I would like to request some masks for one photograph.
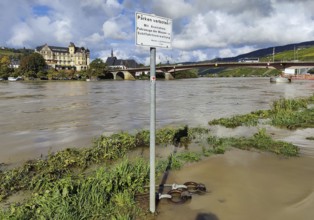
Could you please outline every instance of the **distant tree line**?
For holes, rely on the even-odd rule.
[[[29,53],[30,50],[26,49],[6,49],[6,52],[9,51],[19,54],[16,56],[10,53],[6,53],[7,55],[0,54],[0,78],[5,79],[9,77],[15,77],[20,76],[26,79],[33,80],[31,79],[54,80],[74,79],[98,78],[104,75],[107,70],[107,66],[102,59],[98,58],[94,60],[90,63],[90,69],[83,71],[77,71],[74,69],[64,69],[58,70],[51,68],[46,64],[45,60],[41,54],[33,52]],[[19,61],[19,68],[13,68],[12,62]]]

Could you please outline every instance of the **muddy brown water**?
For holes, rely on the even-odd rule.
[[[284,158],[271,154],[234,149],[227,152],[223,155],[217,155],[206,159],[198,163],[188,165],[178,171],[170,171],[167,182],[170,183],[183,183],[187,181],[195,181],[205,184],[208,192],[204,195],[193,195],[191,200],[187,203],[181,205],[173,204],[163,200],[157,206],[157,219],[184,220],[182,219],[201,220],[293,220],[299,219],[306,220],[312,220],[314,216],[314,173],[313,158],[308,157],[288,158]]]
[[[80,147],[89,146],[92,138],[103,133],[108,134],[122,130],[133,132],[140,129],[149,129],[149,91],[150,85],[148,81],[108,81],[104,82],[32,82],[0,83],[0,163],[16,163],[68,147]],[[208,192],[204,195],[194,195],[189,203],[181,205],[174,205],[162,200],[157,208],[157,219],[236,220],[292,220],[296,219],[309,220],[314,219],[314,141],[305,139],[314,135],[314,129],[304,129],[289,131],[263,125],[274,139],[292,142],[301,148],[301,157],[285,159],[272,154],[232,149],[223,155],[214,156],[197,163],[188,165],[180,171],[170,171],[167,183],[182,183],[188,181],[200,182],[206,185]],[[157,127],[184,125],[208,127],[207,122],[212,119],[246,113],[261,109],[269,109],[271,102],[281,97],[290,98],[312,95],[314,91],[314,81],[296,81],[290,84],[270,84],[268,78],[227,78],[209,79],[202,78],[186,80],[157,81]],[[250,136],[259,128],[243,128],[229,129],[214,126],[210,128],[215,136]],[[156,153],[157,158],[166,158],[174,149],[166,148]]]
[[[12,163],[30,159],[69,147],[83,147],[90,146],[92,139],[104,133],[109,134],[121,131],[134,131],[142,129],[149,129],[150,97],[150,81],[136,80],[138,81],[109,81],[89,82],[75,81],[7,82],[0,82],[0,163]],[[312,95],[314,91],[314,81],[295,81],[291,83],[271,84],[268,78],[243,78],[204,78],[166,81],[158,80],[156,84],[157,101],[156,110],[157,127],[185,125],[194,126],[207,126],[208,121],[216,118],[227,117],[237,114],[242,114],[261,109],[269,109],[271,102],[281,97],[290,98]],[[304,144],[303,138],[298,144]]]

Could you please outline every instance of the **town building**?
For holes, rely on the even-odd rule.
[[[10,63],[9,67],[12,68],[16,69],[19,68],[20,64],[20,60],[12,58],[10,61]]]
[[[41,54],[50,68],[59,69],[73,69],[77,71],[86,70],[89,68],[90,58],[90,53],[89,49],[85,49],[84,47],[76,47],[72,41],[68,47],[64,47],[50,46],[46,44],[41,46],[36,47],[35,52],[37,52]]]
[[[135,60],[131,59],[124,60],[122,59],[116,59],[118,58],[113,55],[113,50],[111,50],[111,57],[108,57],[106,61],[106,65],[107,65],[109,69],[120,69],[135,68],[139,67],[139,65]]]

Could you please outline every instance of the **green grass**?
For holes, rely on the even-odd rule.
[[[293,60],[306,61],[310,61],[314,60],[314,47],[300,47],[295,49],[297,51],[291,50],[278,53],[275,53],[274,59],[276,60],[274,61],[286,61]],[[270,56],[260,58],[261,63],[262,62],[266,62],[274,60],[272,55],[268,55]]]
[[[16,54],[14,52],[0,49],[0,56],[15,56]]]
[[[269,117],[269,111],[265,110],[260,110],[258,111],[252,112],[248,114],[243,115],[239,115],[233,116],[229,118],[225,118],[215,119],[209,122],[209,125],[222,125],[229,128],[234,128],[240,126],[256,126],[258,123],[259,119],[264,119],[268,117]]]
[[[4,172],[0,172],[0,202],[9,196],[21,190],[32,190],[39,191],[50,186],[52,184],[59,179],[71,174],[75,171],[82,172],[88,168],[95,165],[103,165],[107,166],[116,161],[124,157],[129,151],[139,147],[149,147],[149,131],[143,130],[133,135],[125,132],[122,132],[108,136],[101,136],[94,141],[91,147],[82,149],[70,148],[48,155],[47,158],[28,161],[22,167],[18,167]],[[186,126],[182,128],[168,128],[158,129],[156,132],[156,144],[159,145],[166,146],[170,144],[178,144],[178,146],[186,145],[192,140],[198,136],[196,133],[205,134],[208,130],[199,128],[194,129],[190,129]]]
[[[240,126],[254,126],[258,125],[260,119],[270,119],[270,124],[274,126],[282,127],[290,129],[303,128],[314,128],[314,108],[308,108],[308,104],[314,104],[314,95],[307,98],[288,99],[282,98],[273,102],[270,110],[261,110],[253,112],[243,115],[236,115],[229,118],[222,118],[209,121],[209,125],[222,125],[229,128],[234,128]]]
[[[127,160],[125,160],[110,169],[106,168],[100,168],[87,177],[75,177],[67,176],[57,180],[54,184],[47,187],[38,192],[34,193],[32,197],[23,204],[12,204],[8,210],[0,210],[0,219],[62,219],[66,220],[71,219],[135,219],[135,217],[140,215],[140,208],[135,202],[134,198],[136,193],[145,191],[143,186],[148,184],[149,176],[149,168],[148,163],[142,160],[137,160],[132,163]]]
[[[279,112],[271,118],[271,124],[280,127],[289,128],[287,129],[307,128],[314,128],[314,110],[313,108],[311,109],[307,109],[302,111],[296,112],[287,112],[285,111]]]
[[[242,137],[238,138],[230,137],[225,138],[209,137],[208,139],[208,143],[213,146],[214,149],[224,150],[229,147],[233,147],[241,149],[248,150],[252,149],[252,148],[264,151],[268,151],[274,153],[286,156],[297,156],[299,153],[299,148],[292,144],[281,141],[277,141],[273,140],[270,136],[266,134],[266,129],[261,129],[255,134],[251,137],[247,138]]]
[[[0,49],[0,57],[3,56],[7,56],[12,57],[19,58],[24,55],[27,54],[33,53],[35,51],[31,49],[13,49],[7,48],[5,49]]]
[[[138,147],[149,147],[149,131],[143,130],[133,135],[123,132],[107,136],[102,136],[96,139],[90,148],[80,149],[68,149],[48,155],[47,158],[29,161],[20,167],[0,172],[0,201],[5,201],[10,195],[23,190],[31,191],[31,196],[18,203],[12,203],[9,207],[0,209],[0,219],[106,219],[146,219],[147,207],[137,202],[136,195],[146,193],[149,179],[149,165],[147,159],[140,158],[130,160],[126,158],[128,152]],[[178,143],[178,147],[187,145],[191,142],[201,143],[204,138],[208,141],[199,152],[189,151],[187,147],[182,152],[172,153],[167,159],[156,160],[156,177],[160,177],[166,170],[180,169],[185,164],[199,161],[204,157],[216,154],[223,154],[229,147],[235,147],[247,150],[253,148],[287,156],[297,156],[298,148],[288,143],[272,140],[263,129],[250,138],[223,138],[211,137],[208,129],[202,128],[190,128],[186,126],[181,128],[164,128],[156,131],[156,139],[161,148]]]
[[[266,77],[278,75],[280,74],[280,71],[279,71],[275,69],[255,68],[229,68],[219,72],[220,73],[216,76],[220,77],[249,77],[253,76]],[[211,77],[214,74],[208,74],[207,76]],[[217,75],[214,75],[215,76]]]
[[[281,70],[271,69],[246,68],[230,68],[224,69],[218,72],[215,71],[215,74],[212,74],[211,68],[202,71],[202,75],[204,75],[210,77],[241,77],[258,76],[265,77],[276,76],[280,74],[281,74]],[[260,62],[271,62],[274,60],[273,59],[278,62],[279,61],[290,61],[294,60],[305,61],[313,61],[314,59],[314,46],[312,47],[302,47],[296,48],[297,50],[296,51],[292,50],[288,50],[283,52],[277,53],[275,53],[275,56],[271,55],[263,57],[260,57]]]

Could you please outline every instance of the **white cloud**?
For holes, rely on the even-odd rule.
[[[193,60],[199,61],[206,60],[208,59],[207,54],[201,50],[195,50],[197,51],[193,51]]]
[[[56,31],[54,35],[55,35],[57,41],[61,43],[66,42],[68,42],[72,40],[72,35],[70,30],[71,28],[71,22],[68,20],[60,20],[62,21],[57,21],[52,24],[55,26]]]
[[[103,36],[98,33],[94,33],[90,35],[85,38],[84,37],[84,41],[85,41],[91,44],[98,44],[103,41],[104,41],[104,36]]]
[[[159,15],[165,16],[165,17],[173,19],[180,18],[192,14],[194,10],[192,5],[186,1],[182,0],[170,0],[172,1],[166,0],[153,0],[152,3],[152,7],[155,12]]]
[[[14,47],[22,47],[26,45],[27,45],[27,41],[31,40],[33,38],[34,34],[30,26],[29,26],[25,23],[19,23],[13,27],[12,32],[13,36],[7,41],[8,44]]]
[[[109,52],[112,47],[121,58],[136,58],[138,62],[145,62],[149,53],[149,49],[134,46],[134,13],[137,11],[154,14],[173,19],[173,50],[158,50],[161,55],[159,60],[163,62],[172,57],[183,61],[193,61],[213,58],[217,56],[234,56],[250,50],[258,49],[266,45],[271,46],[314,40],[314,2],[310,0],[214,0],[148,0],[54,0],[52,5],[51,0],[1,0],[0,7],[3,9],[0,14],[0,46],[29,47],[33,48],[44,43],[57,46],[67,46],[70,41],[74,42],[77,46],[84,46],[89,48],[93,57]]]
[[[110,38],[118,40],[125,40],[129,39],[133,37],[133,35],[130,35],[131,22],[123,17],[117,17],[108,20],[104,22],[103,27],[104,38]]]

